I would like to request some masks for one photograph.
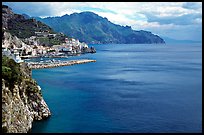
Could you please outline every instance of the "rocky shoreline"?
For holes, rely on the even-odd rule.
[[[20,73],[22,76],[22,78],[21,82],[15,83],[13,88],[9,87],[11,86],[11,82],[9,82],[3,78],[2,79],[2,129],[4,133],[25,133],[29,132],[32,128],[32,124],[34,120],[41,120],[46,119],[51,116],[51,112],[43,98],[40,86],[38,85],[36,81],[32,79],[31,74],[31,69],[29,68],[28,67],[26,63],[21,63],[20,66]]]
[[[49,58],[61,58],[71,56],[75,56],[86,53],[95,53],[96,51],[94,47],[89,48],[85,43],[81,43],[77,40],[73,38],[67,38],[61,34],[53,34],[54,32],[50,27],[44,24],[33,19],[25,19],[22,15],[13,13],[11,8],[5,5],[2,5],[2,72],[2,133],[27,133],[31,131],[33,121],[37,121],[46,119],[51,116],[51,112],[43,97],[43,95],[40,87],[34,79],[32,79],[32,69],[49,68],[62,66],[66,66],[91,62],[96,62],[96,60],[84,60],[62,61],[58,61],[38,62],[34,63],[30,62],[25,62],[21,59],[42,57]],[[41,36],[37,34],[43,34],[43,39],[40,43]],[[46,40],[49,40],[48,44],[44,44]],[[55,36],[50,38],[49,35]],[[53,39],[51,44],[50,39]]]
[[[48,63],[33,62],[29,62],[28,64],[29,68],[34,69],[50,68],[51,68],[63,66],[69,66],[77,64],[80,64],[92,62],[96,62],[96,60],[93,60],[83,59],[81,60],[74,60],[64,61],[60,61]]]

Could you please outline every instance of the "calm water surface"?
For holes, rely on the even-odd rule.
[[[32,71],[33,77],[42,88],[43,96],[51,111],[52,115],[48,120],[33,123],[32,132],[56,132],[54,133],[73,132],[81,133],[88,132],[135,132],[139,133],[160,132],[202,132],[202,44],[168,44],[166,45],[94,45],[97,51],[97,54],[88,54],[76,57],[64,58],[64,60],[71,59],[94,59],[98,62],[78,65],[46,69],[37,69]]]

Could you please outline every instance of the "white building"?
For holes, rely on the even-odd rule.
[[[20,58],[19,53],[19,49],[14,49],[13,59],[14,59],[16,63],[25,62]]]

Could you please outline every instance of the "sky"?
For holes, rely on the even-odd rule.
[[[90,11],[95,13],[103,17],[105,17],[110,21],[116,24],[124,26],[129,25],[135,30],[144,30],[149,31],[162,37],[167,37],[179,40],[187,40],[202,41],[202,2],[3,2],[3,4],[10,6],[15,13],[22,14],[24,13],[30,16],[47,17],[62,16],[66,14],[71,14],[75,12],[79,13],[85,11]]]

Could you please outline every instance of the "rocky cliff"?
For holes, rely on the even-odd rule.
[[[50,116],[51,114],[50,110],[49,109],[42,96],[41,90],[39,86],[37,85],[36,81],[31,78],[31,71],[25,63],[18,64],[16,63],[15,67],[10,67],[13,66],[14,61],[12,59],[6,58],[4,55],[3,59],[5,60],[2,64],[2,77],[3,75],[2,82],[2,126],[3,132],[14,133],[24,133],[28,132],[32,128],[32,124],[33,120],[41,120],[46,118]],[[12,81],[11,78],[15,76],[15,73],[9,72],[9,67],[12,71],[12,68],[17,68],[17,66],[19,70],[17,74],[21,77]],[[8,74],[11,74],[10,79]],[[4,63],[9,63],[10,65],[6,64]],[[15,72],[18,71],[14,69]]]
[[[2,32],[2,47],[9,48],[21,48],[27,46],[22,40],[15,36],[13,36],[8,32]]]
[[[51,115],[51,113],[49,109],[42,96],[41,89],[37,84],[35,80],[33,80],[31,74],[31,70],[26,63],[17,63],[12,59],[6,56],[2,56],[2,126],[3,132],[12,133],[24,133],[29,132],[32,127],[32,122],[35,120],[41,120],[47,118]],[[2,36],[2,46],[4,45],[5,47],[10,48],[11,46],[20,47],[24,44],[22,41],[16,37],[6,32]]]

